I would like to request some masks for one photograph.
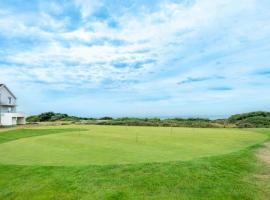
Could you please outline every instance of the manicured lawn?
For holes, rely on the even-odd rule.
[[[24,130],[25,133],[35,132],[39,134],[46,133],[51,131],[55,133],[59,130],[63,134],[51,134],[35,137],[29,137],[4,143],[0,145],[0,163],[5,164],[34,165],[59,166],[94,165],[122,164],[145,163],[174,161],[185,160],[190,160],[196,158],[224,154],[237,151],[251,145],[264,141],[267,137],[262,134],[230,129],[201,129],[179,128],[172,128],[144,127],[105,126],[104,126],[89,126],[78,131],[75,129],[69,133],[67,128],[62,130],[52,129],[48,129]]]
[[[0,199],[267,199],[269,193],[266,188],[270,186],[269,179],[258,178],[270,170],[256,159],[255,153],[260,144],[267,140],[270,130],[264,129],[241,130],[235,129],[202,129],[180,128],[170,128],[102,126],[60,126],[58,127],[46,127],[18,130],[0,133]]]

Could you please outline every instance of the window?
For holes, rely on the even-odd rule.
[[[9,104],[13,103],[12,102],[12,98],[11,97],[7,98],[9,99]]]

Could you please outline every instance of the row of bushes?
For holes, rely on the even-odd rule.
[[[201,120],[185,119],[178,120],[172,119],[166,119],[162,120],[158,119],[159,120],[153,119],[141,119],[135,118],[137,119],[131,118],[133,119],[121,120],[123,119],[106,120],[102,121],[98,121],[97,124],[104,125],[118,125],[137,126],[154,126],[173,127],[199,127],[203,128],[220,127],[220,125],[213,123],[210,121]]]
[[[84,118],[72,116],[65,114],[51,112],[47,112],[39,115],[31,116],[27,118],[27,122],[33,123],[38,122],[47,122],[64,121],[82,124],[87,124],[110,125],[116,125],[139,126],[155,126],[186,127],[194,127],[207,128],[230,127],[251,128],[266,127],[270,127],[270,112],[255,112],[233,115],[227,119],[223,119],[213,120],[201,118],[174,118],[170,119],[150,118],[114,118],[110,117],[94,118]]]
[[[39,115],[35,115],[27,117],[26,121],[29,122],[45,122],[62,121],[72,121],[85,120],[89,120],[94,118],[85,118],[73,116],[70,116],[66,114],[50,112],[44,112],[46,113],[42,113]]]
[[[200,127],[204,128],[211,127],[220,127],[219,123],[215,123],[208,119],[196,118],[190,118],[186,119],[180,118],[167,119],[153,118],[127,118],[129,117],[121,118],[104,117],[100,118],[84,118],[72,116],[65,114],[51,112],[48,112],[37,115],[31,116],[27,118],[27,122],[32,123],[43,122],[47,122],[64,121],[82,124],[87,124],[110,125],[115,125],[138,126],[157,126],[184,127]]]

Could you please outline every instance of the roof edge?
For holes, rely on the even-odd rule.
[[[5,84],[0,84],[0,89],[2,87],[6,88],[6,89],[16,100],[17,98],[10,90]]]

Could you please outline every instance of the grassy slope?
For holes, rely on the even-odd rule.
[[[146,164],[128,165],[77,167],[42,167],[26,166],[0,165],[0,199],[267,199],[267,190],[264,189],[270,185],[269,180],[258,179],[254,177],[254,173],[258,174],[265,173],[267,169],[262,166],[256,159],[254,153],[257,147],[251,147],[244,150],[234,153],[226,155],[207,158],[184,162],[171,162],[159,164]],[[260,132],[265,133],[270,133],[269,129],[261,129]],[[18,132],[10,137],[17,138],[15,135],[19,136],[21,132]]]

